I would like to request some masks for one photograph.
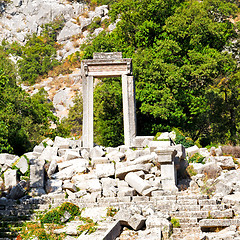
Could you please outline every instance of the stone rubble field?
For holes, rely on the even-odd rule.
[[[57,136],[54,141],[47,139],[33,149],[33,152],[26,153],[21,157],[5,153],[0,154],[2,196],[0,200],[0,215],[28,215],[30,209],[47,210],[58,206],[64,202],[71,202],[84,209],[83,214],[99,222],[98,230],[90,235],[84,234],[80,235],[77,239],[199,239],[240,239],[239,229],[240,223],[239,213],[240,209],[240,173],[236,160],[229,156],[222,156],[221,148],[208,150],[199,148],[195,146],[186,149],[181,145],[170,146],[170,141],[148,141],[148,147],[139,149],[131,149],[121,146],[115,148],[96,146],[90,150],[81,148],[81,140],[65,139]],[[163,174],[156,151],[160,149],[176,149],[174,161],[178,174],[177,188],[170,185],[169,189],[164,188],[162,180]],[[66,227],[58,232],[65,232],[69,235],[64,239],[76,239],[78,221],[67,222]],[[196,153],[205,156],[205,164],[199,163],[189,163],[193,175],[189,177],[188,164],[186,159]],[[113,208],[118,210],[114,217],[106,217],[107,208]]]

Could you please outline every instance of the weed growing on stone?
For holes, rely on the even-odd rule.
[[[115,214],[119,211],[115,208],[113,207],[108,207],[107,210],[107,215],[106,213],[107,217],[109,216],[111,217],[115,216]]]
[[[191,177],[197,175],[197,173],[192,165],[189,165],[186,170],[189,176]]]
[[[179,219],[178,219],[174,217],[172,217],[171,220],[171,222],[173,226],[173,228],[180,228],[180,223]]]

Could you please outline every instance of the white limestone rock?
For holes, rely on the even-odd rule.
[[[102,189],[101,183],[100,183],[98,179],[88,179],[90,180],[86,180],[83,182],[77,182],[75,183],[76,187],[77,187],[82,190],[85,190],[91,193],[94,192],[101,191]]]
[[[52,179],[58,179],[62,180],[71,179],[75,174],[80,173],[86,172],[87,168],[83,166],[78,167],[74,166],[69,166],[71,167],[67,167],[60,171],[56,173],[51,176]]]
[[[115,167],[114,163],[110,163],[108,164],[98,164],[96,165],[96,169],[95,171],[98,178],[102,178],[114,176],[115,172]]]
[[[81,158],[77,158],[75,159],[63,162],[58,163],[58,168],[60,171],[68,167],[75,167],[77,170],[77,168],[86,167],[88,166],[89,162],[88,160]]]
[[[64,190],[68,189],[69,190],[72,192],[77,192],[77,190],[76,186],[72,183],[71,184],[70,180],[66,180],[63,182],[62,189]]]
[[[220,156],[216,157],[212,157],[209,159],[212,159],[214,161],[224,170],[226,169],[227,170],[235,169],[235,165],[232,157],[230,156]]]
[[[146,173],[148,173],[149,172],[151,168],[151,164],[149,163],[145,164],[138,164],[125,167],[117,168],[116,166],[116,171],[115,173],[116,177],[122,180],[123,179],[124,179],[127,174],[131,172],[141,171],[141,170]]]
[[[62,190],[62,180],[56,179],[57,180],[49,179],[46,181],[45,190],[46,188],[46,193],[59,192],[63,191]]]
[[[13,170],[9,169],[8,170],[4,172],[4,180],[5,188],[8,189],[11,187],[15,186],[17,183],[17,170]]]
[[[51,161],[53,156],[57,156],[57,154],[58,148],[56,147],[47,146],[43,151],[39,157],[38,159],[40,160],[44,160]]]
[[[24,155],[22,156],[16,161],[14,165],[20,170],[22,174],[26,173],[29,169],[29,164],[25,156]]]
[[[103,147],[97,146],[96,146],[90,150],[89,156],[91,159],[97,157],[103,157],[105,154],[105,150],[104,152]]]
[[[64,27],[59,34],[57,38],[57,41],[64,41],[70,39],[73,35],[77,35],[77,34],[81,33],[81,27],[79,25],[75,24],[71,21],[68,21],[65,25]]]
[[[194,146],[187,148],[186,147],[186,152],[188,157],[192,157],[195,153],[199,153],[200,152],[199,148],[195,145]]]

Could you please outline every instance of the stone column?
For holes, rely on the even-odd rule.
[[[93,146],[93,76],[84,76],[83,79],[83,125],[83,133],[82,137],[83,141],[83,147],[88,148],[92,148]]]
[[[134,140],[136,136],[136,118],[135,91],[135,87],[134,80],[133,76],[123,75],[122,76],[122,87],[123,107],[123,114],[124,120],[123,118],[124,124],[124,141],[126,146],[131,147],[133,146]]]
[[[157,153],[158,159],[159,164],[160,162],[161,170],[161,176],[162,186],[163,190],[177,190],[176,183],[177,185],[177,170],[174,161],[175,156],[177,153],[178,152],[174,149],[170,148],[164,149],[159,148],[154,151]]]

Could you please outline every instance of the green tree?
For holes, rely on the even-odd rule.
[[[138,124],[138,134],[155,134],[160,131],[168,131],[175,127],[181,128],[184,132],[188,132],[192,139],[207,143],[206,136],[213,136],[225,122],[232,125],[231,130],[224,128],[220,130],[221,138],[226,140],[236,139],[238,120],[236,112],[238,108],[238,101],[234,101],[237,95],[236,91],[238,84],[236,80],[237,62],[227,50],[232,51],[232,40],[238,37],[237,27],[229,19],[234,16],[237,10],[237,5],[228,1],[213,0],[195,1],[165,1],[157,0],[153,1],[121,0],[111,6],[110,14],[114,21],[120,13],[121,19],[113,33],[104,32],[83,48],[86,58],[91,58],[94,51],[122,51],[124,57],[133,57],[133,73],[135,77],[136,85],[137,114]],[[220,89],[215,88],[219,79],[229,79],[224,88]],[[236,49],[234,55],[239,55]],[[111,115],[111,111],[105,114]]]
[[[94,141],[98,144],[105,146],[110,146],[114,147],[123,144],[123,116],[122,105],[121,82],[117,79],[104,79],[103,81],[98,83],[94,91],[94,132],[95,136],[94,137]]]

